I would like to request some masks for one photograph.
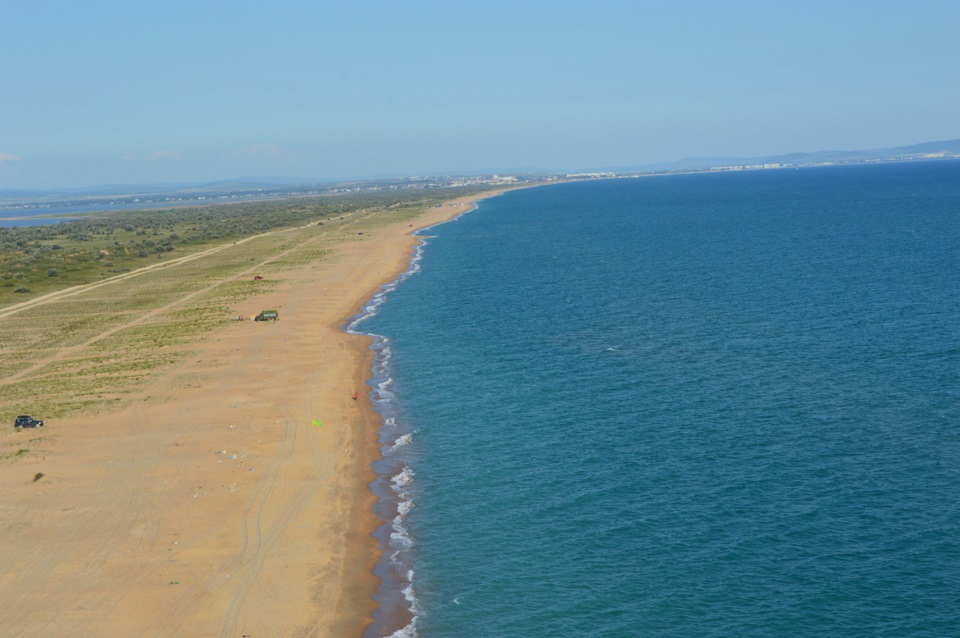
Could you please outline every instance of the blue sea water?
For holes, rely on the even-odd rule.
[[[380,334],[371,394],[384,418],[378,513],[384,519],[381,610],[368,635],[441,637],[620,636],[960,636],[960,162],[944,162],[669,176],[563,184],[515,191],[488,200],[456,221],[432,228],[409,274],[377,295],[356,330]]]

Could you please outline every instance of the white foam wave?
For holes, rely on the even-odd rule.
[[[406,530],[400,532],[394,532],[390,534],[390,544],[399,551],[393,554],[394,562],[398,562],[400,551],[410,550],[414,544],[411,538],[407,535]]]
[[[407,572],[407,580],[410,584],[402,590],[406,599],[410,602],[410,610],[415,616],[414,620],[416,619],[416,615],[419,611],[413,585],[414,577],[414,572],[412,569]]]
[[[392,633],[387,638],[417,638],[418,634],[417,630],[417,626],[420,613],[417,598],[413,586],[413,582],[414,574],[413,570],[409,570],[406,574],[409,585],[402,589],[402,592],[409,605],[408,609],[412,616],[412,620],[407,626]]]
[[[408,466],[404,466],[403,470],[398,474],[391,478],[391,481],[394,485],[394,489],[400,492],[398,488],[402,488],[410,484],[414,479],[415,475],[412,469]]]
[[[391,447],[387,451],[387,453],[392,453],[401,448],[409,444],[413,437],[413,433],[407,433],[397,438]],[[388,423],[392,426],[396,423]],[[388,419],[389,421],[393,419]]]
[[[414,506],[406,488],[414,481],[414,474],[410,466],[404,466],[400,473],[391,478],[392,488],[398,496],[397,513],[392,522],[393,531],[390,535],[388,543],[394,550],[390,555],[390,562],[399,567],[408,563],[403,560],[402,554],[414,544],[404,524],[404,519]],[[381,287],[363,307],[359,314],[346,323],[344,330],[355,334],[360,324],[378,313],[379,309],[387,300],[388,295],[397,289],[402,282],[419,271],[427,239],[421,236],[409,262],[407,271]],[[381,406],[390,404],[396,397],[388,388],[395,382],[389,373],[392,356],[389,339],[381,335],[370,334],[374,341],[372,347],[376,353],[373,369],[374,377],[378,381],[375,386],[376,403]],[[411,568],[406,574],[407,585],[401,591],[408,604],[412,619],[407,626],[391,634],[388,638],[418,638],[417,624],[420,613],[413,585],[414,572]],[[388,451],[393,451],[409,444],[412,439],[413,432],[398,437]],[[394,416],[383,419],[382,428],[395,428],[397,424]],[[461,215],[474,210],[475,206],[465,211]]]
[[[397,508],[398,514],[394,518],[392,526],[394,531],[390,535],[390,543],[395,549],[390,556],[390,562],[401,566],[401,554],[414,544],[404,524],[405,517],[415,505],[408,495],[407,487],[414,481],[414,471],[408,466],[404,466],[401,472],[391,478],[392,487],[399,497]],[[410,568],[406,574],[407,585],[401,591],[408,604],[412,619],[408,625],[384,638],[418,638],[417,627],[420,611],[414,588],[414,571]],[[404,280],[420,270],[420,262],[423,256],[426,239],[421,237],[410,260],[408,270],[382,289],[371,302],[370,317],[385,299],[386,293],[393,290]],[[392,354],[385,337],[374,336],[379,340],[376,345],[380,348],[378,355],[380,376],[388,378],[379,389],[382,396],[387,395],[392,398],[392,394],[385,389],[393,380],[386,374]],[[412,432],[397,438],[390,450],[394,450],[408,444],[412,438]],[[396,426],[396,421],[392,417],[384,420],[384,426]],[[460,213],[455,219],[476,209],[475,205]],[[349,326],[350,330],[359,322],[355,322]],[[438,224],[421,230],[428,230]]]
[[[418,636],[416,625],[416,618],[412,622],[405,627],[390,634],[387,638],[417,638]]]
[[[390,546],[397,550],[392,554],[391,561],[397,564],[401,563],[399,554],[413,547],[414,543],[408,532],[404,524],[404,518],[405,514],[401,513],[394,517],[392,524],[393,531],[390,535]]]

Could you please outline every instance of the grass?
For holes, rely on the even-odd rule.
[[[30,453],[30,449],[21,448],[14,451],[0,454],[0,462],[12,462],[23,458]]]
[[[136,395],[141,402],[165,401],[163,388],[144,396],[150,383],[195,352],[194,346],[230,324],[241,311],[236,307],[284,285],[284,270],[328,262],[334,244],[358,240],[358,233],[373,234],[384,225],[413,219],[439,201],[440,194],[432,193],[411,204],[409,193],[382,195],[378,206],[359,200],[349,206],[340,200],[338,209],[328,202],[263,203],[260,208],[240,211],[227,207],[209,207],[228,217],[225,230],[213,238],[201,219],[192,219],[179,208],[166,221],[162,211],[135,218],[119,215],[106,227],[92,222],[86,227],[46,231],[73,234],[32,239],[28,232],[12,238],[7,229],[0,233],[0,314],[26,298],[3,285],[9,281],[34,289],[30,297],[87,282],[99,285],[70,296],[0,316],[0,423],[23,413],[48,420],[122,408]],[[141,257],[129,248],[133,243],[177,236],[174,251]],[[220,249],[204,256],[129,276],[135,269],[216,248]],[[175,376],[172,388],[191,386],[208,378],[195,370]],[[21,264],[27,256],[33,265],[32,275],[15,278],[10,264]],[[47,277],[47,268],[58,270],[58,276]],[[44,365],[24,374],[39,361]],[[199,217],[213,219],[209,210]],[[266,279],[253,281],[255,273]]]
[[[0,307],[71,286],[99,281],[114,275],[262,233],[290,228],[301,229],[321,226],[325,229],[349,229],[357,216],[372,212],[392,221],[412,216],[442,200],[483,190],[479,189],[445,189],[366,192],[251,203],[223,204],[150,211],[120,211],[83,216],[81,221],[56,225],[0,229]],[[364,229],[356,226],[354,233]]]

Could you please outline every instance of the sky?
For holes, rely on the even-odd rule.
[[[753,2],[610,0],[363,1],[347,3],[322,0],[223,1],[10,0],[0,10],[0,188],[51,188],[111,184],[197,183],[254,175],[330,179],[532,170],[570,171],[647,165],[693,157],[745,157],[797,152],[885,148],[960,137],[960,4],[957,0]]]

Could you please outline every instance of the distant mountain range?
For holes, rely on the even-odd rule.
[[[0,189],[0,208],[26,206],[28,202],[44,203],[69,201],[74,204],[89,203],[103,204],[110,199],[136,201],[145,196],[158,203],[173,200],[207,200],[211,194],[223,198],[229,194],[243,194],[247,196],[281,196],[331,190],[347,186],[369,188],[377,185],[400,184],[444,185],[457,181],[449,176],[339,180],[277,176],[259,176],[205,183],[103,185],[75,188],[37,190],[27,189]],[[648,173],[732,168],[757,168],[783,166],[800,166],[960,158],[960,138],[882,149],[813,152],[751,157],[687,158],[672,162],[639,166],[579,169],[578,173],[605,172],[621,174]],[[570,174],[564,171],[523,171],[491,170],[487,172],[472,172],[463,176],[536,174],[541,176]]]
[[[780,155],[748,157],[687,158],[672,162],[628,168],[608,169],[617,172],[680,171],[727,167],[741,167],[771,165],[801,166],[877,162],[890,162],[929,159],[960,158],[960,139],[926,142],[907,146],[881,149],[835,151],[831,150],[806,153],[792,153]]]

